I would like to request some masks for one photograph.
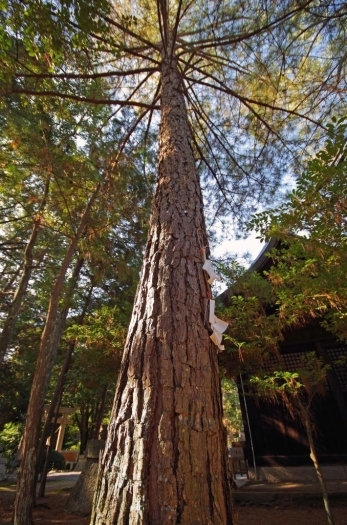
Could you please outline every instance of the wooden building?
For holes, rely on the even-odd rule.
[[[322,465],[347,465],[347,362],[338,364],[336,360],[343,356],[347,358],[347,345],[338,342],[315,321],[301,328],[287,333],[283,342],[280,346],[280,357],[273,356],[263,363],[263,368],[270,373],[278,368],[280,361],[287,371],[297,371],[303,353],[314,352],[331,366],[327,376],[328,384],[324,397],[316,397],[313,408],[316,432],[315,440],[319,459]],[[300,466],[312,464],[309,455],[309,450],[305,430],[299,421],[292,418],[287,409],[280,403],[270,403],[247,392],[247,375],[242,375],[246,396],[242,395],[240,376],[238,379],[246,438],[245,455],[251,467],[255,461],[257,467],[270,466]],[[276,241],[272,240],[249,269],[261,273],[270,268],[272,261],[266,254],[271,248],[276,246]],[[220,362],[225,368],[230,369],[231,354],[226,351],[220,354]],[[228,290],[222,294],[221,299],[227,303],[232,292]]]

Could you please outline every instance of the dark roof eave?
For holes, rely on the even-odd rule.
[[[275,248],[279,245],[280,241],[275,238],[271,238],[263,248],[257,257],[248,269],[246,273],[251,273],[255,272],[262,273],[269,264],[269,258],[267,254],[271,249]],[[222,301],[222,303],[227,304],[230,300],[231,296],[236,292],[234,284],[217,297],[217,299]]]

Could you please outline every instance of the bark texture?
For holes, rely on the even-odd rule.
[[[207,244],[204,221],[202,197],[191,145],[191,136],[183,97],[180,91],[180,78],[175,59],[169,61],[169,52],[163,60],[161,105],[162,109],[159,154],[159,178],[142,273],[130,326],[104,454],[101,462],[94,508],[91,523],[95,525],[167,525],[171,524],[194,525],[232,525],[232,506],[230,486],[228,481],[225,433],[222,424],[222,407],[216,349],[209,339],[207,310],[210,291],[206,276],[202,270],[203,258],[201,248]]]

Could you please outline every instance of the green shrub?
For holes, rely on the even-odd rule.
[[[0,450],[7,461],[8,467],[14,461],[15,455],[18,449],[23,432],[24,428],[24,423],[6,423],[3,429],[0,433]]]

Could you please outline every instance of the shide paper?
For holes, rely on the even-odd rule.
[[[224,350],[225,346],[221,344],[223,335],[222,335],[228,327],[228,323],[218,318],[215,314],[215,301],[211,299],[210,302],[210,309],[209,320],[213,333],[210,337],[213,342],[220,350]]]

